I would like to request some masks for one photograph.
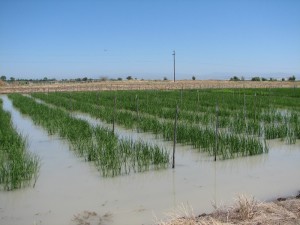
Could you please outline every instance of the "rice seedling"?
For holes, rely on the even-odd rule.
[[[112,121],[127,128],[135,129],[145,132],[152,132],[158,137],[162,137],[166,140],[173,140],[173,132],[174,110],[179,102],[180,112],[178,119],[177,141],[182,144],[194,146],[197,149],[210,153],[216,140],[211,136],[215,121],[215,102],[219,101],[218,112],[218,123],[220,138],[224,138],[223,142],[218,142],[218,150],[220,154],[219,158],[229,158],[263,153],[267,152],[264,146],[264,138],[269,139],[279,138],[293,144],[299,136],[298,114],[282,113],[282,108],[288,107],[286,110],[295,112],[299,107],[299,98],[295,97],[300,95],[299,89],[295,89],[295,94],[291,95],[289,89],[247,89],[219,89],[215,90],[209,89],[203,90],[184,90],[164,91],[129,91],[107,92],[95,92],[67,93],[51,93],[47,100],[44,94],[33,94],[34,97],[40,98],[52,104],[68,109],[68,104],[72,98],[72,107],[76,110],[87,113],[106,122],[111,123]],[[114,101],[114,97],[118,97],[117,110],[115,110]],[[253,151],[251,151],[251,146],[255,146]]]
[[[31,184],[35,184],[38,174],[40,163],[38,156],[26,150],[27,146],[26,141],[21,135],[16,132],[12,124],[10,114],[2,110],[2,102],[0,98],[0,189],[7,190],[7,191],[17,189]]]
[[[8,95],[13,101],[14,106],[18,107],[22,113],[29,115],[35,123],[44,127],[51,134],[55,133],[69,141],[71,149],[77,154],[82,157],[87,161],[91,161],[95,163],[100,172],[104,176],[114,176],[131,173],[129,171],[138,172],[154,169],[166,168],[169,162],[169,156],[168,152],[160,148],[156,145],[150,145],[142,141],[136,141],[120,139],[109,129],[98,126],[94,127],[87,122],[73,117],[66,112],[58,108],[49,107],[48,105],[38,103],[33,99],[17,94]],[[77,107],[75,103],[73,107]]]

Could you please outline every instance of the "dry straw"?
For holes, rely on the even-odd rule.
[[[225,208],[217,208],[212,214],[203,214],[196,216],[190,206],[183,208],[181,205],[175,213],[171,213],[168,221],[164,222],[158,222],[155,224],[164,225],[227,225],[231,224],[252,225],[262,224],[266,225],[283,224],[300,224],[300,198],[295,198],[283,199],[283,201],[263,202],[259,202],[252,197],[250,197],[243,195],[239,195],[236,200],[234,206]]]

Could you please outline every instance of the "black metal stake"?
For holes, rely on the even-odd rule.
[[[137,94],[136,97],[136,106],[137,120],[137,132],[139,132],[139,103],[138,99],[139,101]]]
[[[214,157],[214,161],[216,161],[218,146],[218,125],[219,115],[218,111],[219,111],[218,107],[218,103],[216,103],[216,123],[215,138],[215,148]]]
[[[114,106],[113,119],[113,135],[115,131],[115,123],[116,109],[116,101],[117,97],[115,95],[114,102]]]
[[[175,168],[175,150],[176,146],[177,132],[177,125],[178,113],[179,109],[178,108],[178,104],[176,107],[175,117],[174,128],[174,134],[173,149],[172,168]]]

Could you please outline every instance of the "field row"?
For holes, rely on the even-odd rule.
[[[140,131],[152,132],[168,140],[172,140],[176,105],[179,106],[177,142],[192,145],[198,149],[212,154],[216,152],[223,159],[267,152],[267,147],[264,143],[264,139],[271,139],[280,138],[290,144],[295,143],[300,137],[299,114],[299,89],[270,89],[262,90],[253,89],[233,90],[227,89],[225,90],[194,90],[160,91],[133,91],[99,92],[63,93],[33,94],[33,96],[51,104],[62,107],[68,110],[75,110],[87,113],[108,123],[117,123],[128,128],[134,128]],[[239,140],[237,145],[234,140]],[[218,146],[214,143],[218,142]]]
[[[127,174],[132,171],[137,172],[167,167],[169,163],[169,155],[167,151],[156,145],[143,142],[142,140],[136,141],[129,139],[122,139],[115,135],[111,130],[98,126],[94,127],[87,122],[83,120],[72,117],[70,114],[58,108],[54,108],[37,102],[31,98],[17,94],[12,94],[8,96],[12,100],[15,107],[20,109],[21,113],[31,117],[35,124],[40,125],[46,129],[49,134],[58,134],[59,136],[68,140],[72,149],[81,157],[82,157],[87,161],[93,161],[103,176],[115,176],[123,174]]]
[[[26,150],[27,145],[25,139],[19,134],[16,131],[12,125],[11,117],[9,113],[4,111],[2,108],[2,101],[0,98],[0,189],[7,190],[11,190],[19,188],[31,184],[32,180],[36,180],[39,169],[40,163],[39,157],[31,153]]]
[[[56,134],[68,141],[72,150],[87,161],[92,161],[103,176],[113,176],[169,167],[171,158],[169,151],[146,141],[121,138],[114,133],[115,124],[142,132],[152,132],[159,138],[180,143],[184,145],[190,145],[194,148],[218,159],[224,159],[268,153],[267,139],[279,138],[293,145],[300,137],[299,113],[300,93],[298,89],[268,89],[264,90],[250,89],[233,90],[229,89],[219,90],[186,90],[164,91],[135,91],[56,93],[35,93],[30,96],[25,96],[18,94],[10,94],[9,97],[12,101],[14,106],[20,110],[22,114],[30,116],[34,123],[45,128],[50,135]],[[18,188],[27,183],[37,176],[39,165],[38,157],[26,151],[26,142],[12,127],[9,114],[1,110],[0,115],[0,137],[1,141],[0,152],[0,186],[7,190]],[[93,125],[86,121],[73,117],[71,111],[86,113],[111,125],[111,129]],[[176,128],[174,125],[176,117]]]

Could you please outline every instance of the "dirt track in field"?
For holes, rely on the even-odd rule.
[[[21,85],[16,83],[10,84],[4,84],[0,85],[0,94],[15,93],[47,92],[77,91],[96,91],[119,90],[161,90],[184,89],[193,89],[216,88],[277,88],[300,87],[300,81],[292,82],[272,81],[224,81],[214,80],[192,81],[187,81],[183,80],[174,82],[172,81],[135,81],[109,81],[87,82],[61,83],[63,82],[51,83],[31,84]]]

